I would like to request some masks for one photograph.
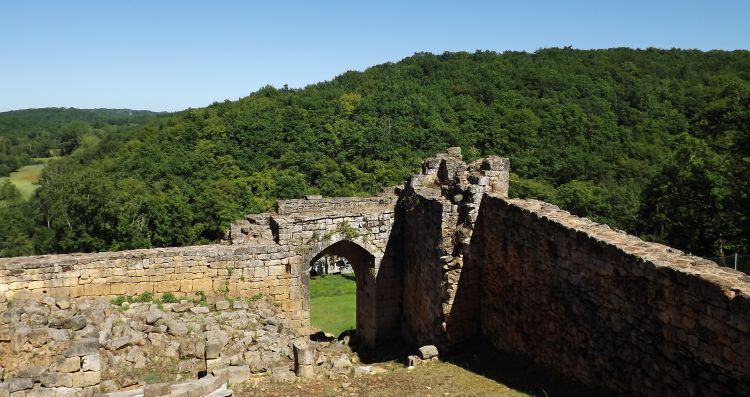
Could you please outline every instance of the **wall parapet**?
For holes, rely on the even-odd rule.
[[[482,275],[482,296],[480,308],[480,331],[485,339],[497,348],[527,355],[539,364],[586,383],[632,395],[750,395],[750,277],[661,244],[650,243],[536,200],[518,200],[486,195],[482,202],[474,238],[482,253],[473,259]]]
[[[278,215],[288,215],[309,212],[316,212],[320,213],[333,212],[341,212],[365,210],[373,208],[388,207],[394,206],[398,197],[394,194],[383,194],[383,195],[371,197],[345,197],[323,198],[314,197],[303,199],[279,200],[277,203],[277,211]]]
[[[297,255],[290,245],[211,245],[133,250],[129,251],[20,257],[0,259],[0,299],[34,299],[46,296],[87,297],[112,297],[122,295],[134,295],[148,292],[157,295],[168,292],[176,294],[193,295],[200,290],[207,295],[227,295],[235,297],[247,297],[259,294],[269,297],[279,304],[296,326],[305,325],[308,317],[302,309],[302,297],[292,263]]]
[[[743,295],[750,299],[750,276],[742,272],[727,267],[723,267],[710,260],[685,253],[681,250],[658,243],[645,241],[624,231],[612,228],[605,224],[598,223],[591,220],[573,215],[552,204],[537,200],[529,199],[505,199],[497,197],[502,200],[506,200],[511,206],[516,207],[543,222],[553,222],[563,227],[570,233],[571,237],[583,238],[582,234],[592,242],[601,245],[603,249],[615,249],[638,260],[646,265],[658,268],[666,267],[683,274],[697,277],[706,282],[719,286],[726,297],[730,299]]]

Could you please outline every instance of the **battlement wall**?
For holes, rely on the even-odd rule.
[[[485,194],[473,237],[480,253],[475,260],[482,275],[482,295],[480,307],[480,329],[483,337],[497,348],[527,355],[540,364],[587,383],[634,395],[750,395],[750,294],[750,277],[666,246],[648,242],[583,218],[576,217],[552,205],[534,200],[513,200]]]
[[[310,198],[301,199],[281,200],[277,201],[277,211],[278,215],[288,215],[300,213],[311,212],[325,213],[328,212],[341,212],[364,211],[368,209],[382,207],[393,207],[398,198],[395,194],[370,197],[345,197],[321,198],[318,196],[310,196]]]
[[[235,297],[248,297],[258,294],[269,297],[279,304],[294,326],[304,326],[308,320],[307,312],[302,310],[302,296],[297,269],[291,265],[296,255],[290,246],[272,244],[255,246],[246,245],[240,246],[214,245],[136,250],[87,254],[72,254],[20,257],[0,259],[0,300],[15,299],[37,299],[45,296],[84,297],[100,297],[109,298],[122,295],[134,295],[148,292],[157,296],[167,291],[179,296],[194,296],[199,290],[208,295],[225,295]]]

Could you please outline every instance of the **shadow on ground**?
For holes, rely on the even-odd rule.
[[[526,357],[499,351],[490,346],[484,345],[462,346],[451,354],[441,357],[441,360],[455,365],[529,395],[545,397],[572,397],[617,396],[617,394],[610,391],[596,390],[558,375],[536,365]]]

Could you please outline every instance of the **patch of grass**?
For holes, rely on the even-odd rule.
[[[161,298],[161,302],[166,303],[179,303],[180,299],[170,292],[167,292],[163,294]]]
[[[247,302],[250,303],[255,302],[261,299],[263,295],[261,293],[257,293],[247,298]]]
[[[341,275],[337,274],[331,275],[321,275],[310,280],[310,295],[311,299],[321,297],[329,297],[345,295],[352,295],[356,294],[356,283],[353,274],[345,274]]]
[[[17,171],[13,172],[7,177],[0,178],[0,182],[6,179],[10,180],[19,191],[24,199],[29,199],[35,190],[40,186],[35,183],[40,179],[42,171],[45,166],[44,164],[32,164],[19,168]]]
[[[195,292],[195,293],[198,298],[197,303],[202,306],[208,306],[207,300],[207,296],[205,294],[202,290],[199,290]]]
[[[310,317],[311,325],[327,332],[337,335],[345,331],[356,328],[356,283],[351,275],[323,275],[310,280]]]
[[[144,292],[139,295],[135,296],[132,297],[132,302],[142,302],[140,303],[147,302],[152,302],[153,300],[153,294],[149,292]]]
[[[45,167],[47,162],[53,158],[34,158],[38,163],[20,167],[17,171],[13,172],[7,177],[0,177],[0,183],[7,178],[9,180],[14,184],[21,194],[24,199],[28,200],[39,186],[37,183],[41,177],[42,172]]]

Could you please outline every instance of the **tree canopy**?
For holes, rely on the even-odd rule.
[[[713,255],[724,250],[748,252],[750,161],[750,52],[645,49],[580,50],[551,48],[533,52],[418,53],[399,62],[376,65],[362,72],[347,72],[334,79],[299,89],[265,87],[242,99],[150,118],[138,126],[117,129],[82,143],[82,125],[70,125],[59,138],[65,158],[50,162],[35,196],[19,210],[27,217],[12,231],[0,230],[0,255],[17,255],[3,246],[18,245],[35,252],[90,251],[191,244],[218,240],[229,223],[245,213],[269,210],[275,199],[298,197],[304,194],[339,196],[372,194],[383,186],[398,184],[418,169],[421,159],[452,146],[461,146],[470,159],[493,153],[511,158],[511,194],[518,197],[534,197],[550,201],[577,214],[698,254]],[[7,243],[27,239],[29,243]]]

